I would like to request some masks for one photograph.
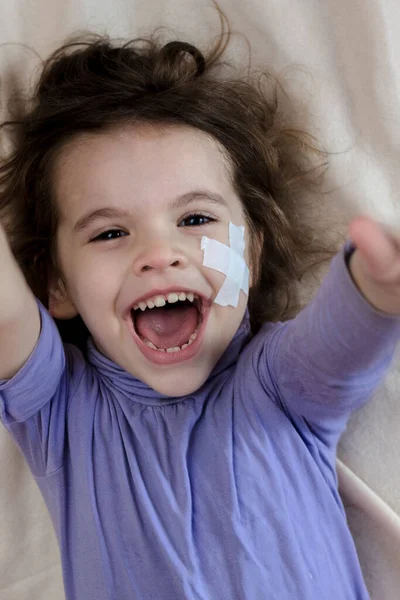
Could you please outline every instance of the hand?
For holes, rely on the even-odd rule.
[[[356,246],[356,250],[351,257],[349,266],[352,277],[360,291],[373,307],[392,315],[400,315],[400,239],[396,239],[386,228],[367,216],[359,216],[352,221],[349,228],[350,237]]]

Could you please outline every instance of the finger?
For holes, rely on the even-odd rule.
[[[382,281],[386,281],[400,277],[400,251],[397,243],[393,236],[388,232],[386,228],[367,216],[361,216],[353,220],[349,228],[349,233],[351,238],[359,251],[365,265],[370,275],[376,279]]]

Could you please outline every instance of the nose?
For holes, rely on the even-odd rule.
[[[181,269],[187,266],[189,260],[182,249],[175,248],[166,240],[152,238],[147,240],[147,242],[142,246],[142,250],[134,260],[133,269],[135,275],[139,276],[146,272],[151,271],[162,272],[170,268]]]

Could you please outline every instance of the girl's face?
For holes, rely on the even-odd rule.
[[[50,311],[56,318],[69,318],[79,313],[92,335],[98,349],[124,369],[162,394],[173,396],[187,395],[198,389],[206,380],[240,325],[247,305],[247,296],[241,291],[237,307],[223,307],[213,302],[225,279],[225,275],[203,265],[202,237],[207,236],[229,246],[229,224],[246,225],[241,204],[231,184],[230,168],[217,143],[205,134],[195,129],[171,126],[128,128],[102,134],[82,136],[62,149],[55,168],[55,192],[60,214],[56,243],[57,258],[63,285],[54,284],[50,291]],[[187,294],[168,308],[150,307],[173,292]],[[145,311],[130,309],[151,298]],[[248,233],[246,229],[245,262],[249,265]],[[155,348],[183,347],[182,351],[163,351]],[[201,300],[191,303],[190,291]],[[186,346],[196,328],[197,336]]]

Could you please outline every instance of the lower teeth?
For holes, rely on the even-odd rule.
[[[169,353],[178,352],[184,349],[189,345],[193,343],[197,336],[199,329],[200,328],[197,328],[190,337],[189,341],[181,346],[182,347],[173,347],[165,349],[163,348],[159,348],[152,343],[151,341],[147,340],[143,340],[146,345],[151,348],[161,352],[165,352]]]

